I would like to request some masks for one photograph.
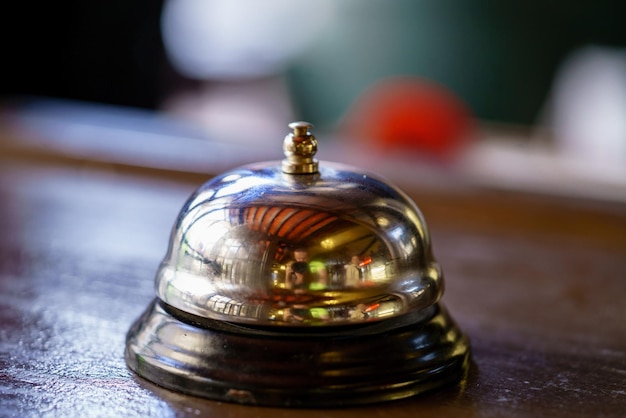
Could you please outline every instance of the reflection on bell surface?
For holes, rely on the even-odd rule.
[[[311,124],[294,122],[282,145],[286,156],[284,161],[248,165],[218,176],[200,187],[184,205],[174,226],[166,256],[158,270],[156,280],[156,298],[127,334],[126,361],[130,368],[144,378],[167,388],[207,398],[250,404],[313,407],[360,404],[405,398],[459,380],[466,373],[470,345],[439,302],[443,289],[442,271],[433,257],[427,227],[416,205],[401,191],[369,173],[348,166],[316,161],[317,140],[309,131]]]

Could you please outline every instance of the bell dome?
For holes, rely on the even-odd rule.
[[[157,295],[165,303],[191,314],[228,321],[269,325],[335,325],[375,320],[396,316],[434,304],[440,297],[443,284],[441,270],[433,258],[426,226],[417,207],[399,190],[366,172],[338,165],[324,164],[317,173],[304,176],[283,173],[280,166],[267,163],[243,167],[217,177],[202,186],[185,204],[173,231],[168,252],[157,274]],[[295,305],[299,313],[297,321],[289,312]],[[356,309],[367,310],[367,315],[354,315]]]

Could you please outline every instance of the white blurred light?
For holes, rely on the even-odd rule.
[[[594,163],[614,165],[626,165],[626,50],[597,47],[588,47],[576,53],[564,63],[556,78],[551,105],[551,123],[559,149],[564,155]]]
[[[296,55],[301,52],[324,30],[333,14],[333,3],[329,0],[305,1],[301,0],[169,0],[164,5],[161,24],[165,48],[172,65],[183,75],[196,79],[232,79],[258,77],[277,73]]]

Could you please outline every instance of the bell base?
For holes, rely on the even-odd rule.
[[[245,404],[294,407],[331,407],[366,404],[406,398],[456,382],[466,374],[469,362],[469,343],[443,307],[436,305],[414,314],[358,326],[308,328],[254,327],[208,320],[185,314],[155,300],[131,328],[127,336],[125,357],[129,368],[145,379],[168,389],[210,399]]]

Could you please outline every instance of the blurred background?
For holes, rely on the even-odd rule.
[[[480,0],[409,0],[331,1],[175,0],[86,2],[62,0],[32,4],[18,1],[4,7],[2,75],[0,79],[0,97],[12,109],[36,102],[38,115],[74,123],[79,119],[94,122],[95,113],[121,129],[129,126],[129,118],[119,117],[121,108],[145,125],[133,129],[171,134],[175,137],[203,137],[223,145],[260,147],[283,137],[290,120],[313,121],[319,140],[330,142],[323,156],[360,165],[375,160],[382,171],[403,172],[399,160],[414,168],[414,161],[463,173],[463,178],[492,186],[626,201],[626,2],[603,0],[499,2]],[[166,117],[168,124],[154,124],[154,115]],[[228,148],[220,148],[215,155],[229,155]]]

